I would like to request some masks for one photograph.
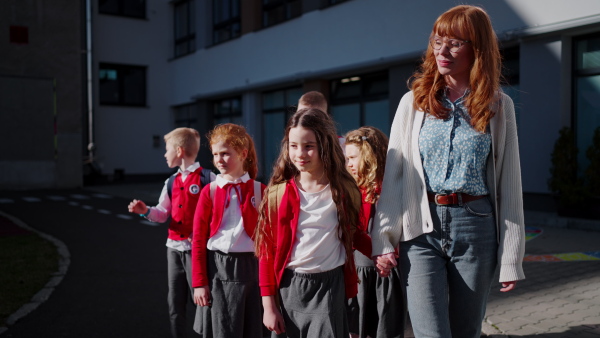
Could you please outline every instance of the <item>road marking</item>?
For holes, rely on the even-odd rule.
[[[527,262],[553,262],[576,261],[600,261],[600,252],[596,251],[597,252],[577,252],[556,254],[536,255],[526,255],[523,260]]]
[[[66,200],[66,198],[62,196],[50,195],[48,196],[47,197],[47,198],[53,201],[62,201]]]
[[[102,214],[112,214],[112,212],[108,210],[104,209],[98,209],[97,211]]]
[[[93,206],[87,205],[82,205],[81,207],[86,210],[92,210],[94,209]]]
[[[97,193],[92,194],[93,198],[94,197],[105,199],[109,199],[113,198],[113,196],[105,194]]]
[[[27,202],[40,202],[41,200],[40,198],[34,197],[23,197],[22,199],[26,201]]]
[[[129,215],[119,214],[117,214],[116,217],[122,219],[129,220],[133,219],[133,217]]]
[[[68,205],[75,206],[79,206],[79,203],[74,201],[70,201],[69,200]]]
[[[544,232],[543,231],[543,230],[539,228],[528,226],[526,226],[525,229],[526,241],[532,240],[533,239],[537,237]]]
[[[84,200],[89,199],[89,197],[85,195],[79,194],[74,194],[70,195],[70,197],[76,199],[80,200]]]
[[[0,198],[0,204],[3,204],[14,203],[14,200],[12,199],[4,198]]]
[[[553,254],[531,255],[525,255],[523,261],[528,262],[553,262],[576,261],[600,261],[600,251],[595,252],[579,252],[563,253]],[[539,228],[527,226],[525,230],[526,234],[526,241],[532,240],[544,232]]]
[[[140,220],[140,223],[151,226],[159,226],[160,224],[161,223],[151,222],[146,220],[142,220],[141,222]]]

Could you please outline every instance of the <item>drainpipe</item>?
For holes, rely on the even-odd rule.
[[[95,162],[94,153],[95,148],[94,139],[93,97],[92,74],[92,7],[91,0],[86,0],[86,54],[87,88],[87,98],[88,130],[88,160],[93,166]]]

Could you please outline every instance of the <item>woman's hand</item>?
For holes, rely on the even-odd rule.
[[[508,282],[503,282],[501,283],[502,287],[500,290],[502,292],[508,292],[514,289],[516,286],[517,281],[512,281]]]
[[[274,296],[263,296],[262,299],[264,311],[263,319],[263,323],[267,329],[277,334],[285,333],[285,325],[283,317],[280,312],[275,301]]]
[[[372,257],[374,263],[378,272],[381,277],[385,277],[389,276],[391,269],[397,266],[396,255],[393,251],[390,253],[384,254]]]
[[[194,289],[194,303],[200,306],[210,306],[211,304],[210,295],[210,291],[208,285],[200,287]]]

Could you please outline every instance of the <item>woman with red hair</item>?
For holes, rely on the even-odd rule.
[[[479,7],[463,5],[454,7],[441,15],[434,24],[422,65],[411,78],[411,91],[402,98],[393,122],[382,189],[372,231],[373,258],[381,274],[386,275],[398,263],[406,286],[408,310],[416,337],[479,337],[489,291],[496,267],[500,266],[500,283],[504,292],[514,289],[517,281],[525,278],[522,267],[524,251],[524,228],[519,156],[514,107],[511,99],[500,90],[501,60],[497,39],[487,13]],[[399,244],[399,263],[395,258],[394,249]]]

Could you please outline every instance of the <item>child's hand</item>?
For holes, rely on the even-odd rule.
[[[263,323],[269,330],[277,334],[285,333],[285,325],[284,320],[280,312],[277,307],[275,300],[273,296],[264,296],[263,299],[263,309],[264,307]]]
[[[197,287],[199,288],[194,288],[194,303],[200,306],[209,306],[211,305],[210,296],[210,291],[208,286],[206,285],[207,286]]]
[[[144,214],[148,211],[148,207],[146,205],[143,201],[134,199],[128,206],[128,208],[129,212],[139,214]]]
[[[278,310],[273,311],[265,311],[263,318],[263,324],[271,331],[279,335],[280,334],[285,332],[285,326],[283,318],[281,314]]]
[[[374,263],[376,267],[377,271],[381,277],[386,277],[390,275],[391,269],[397,266],[396,254],[394,252],[372,257]]]

